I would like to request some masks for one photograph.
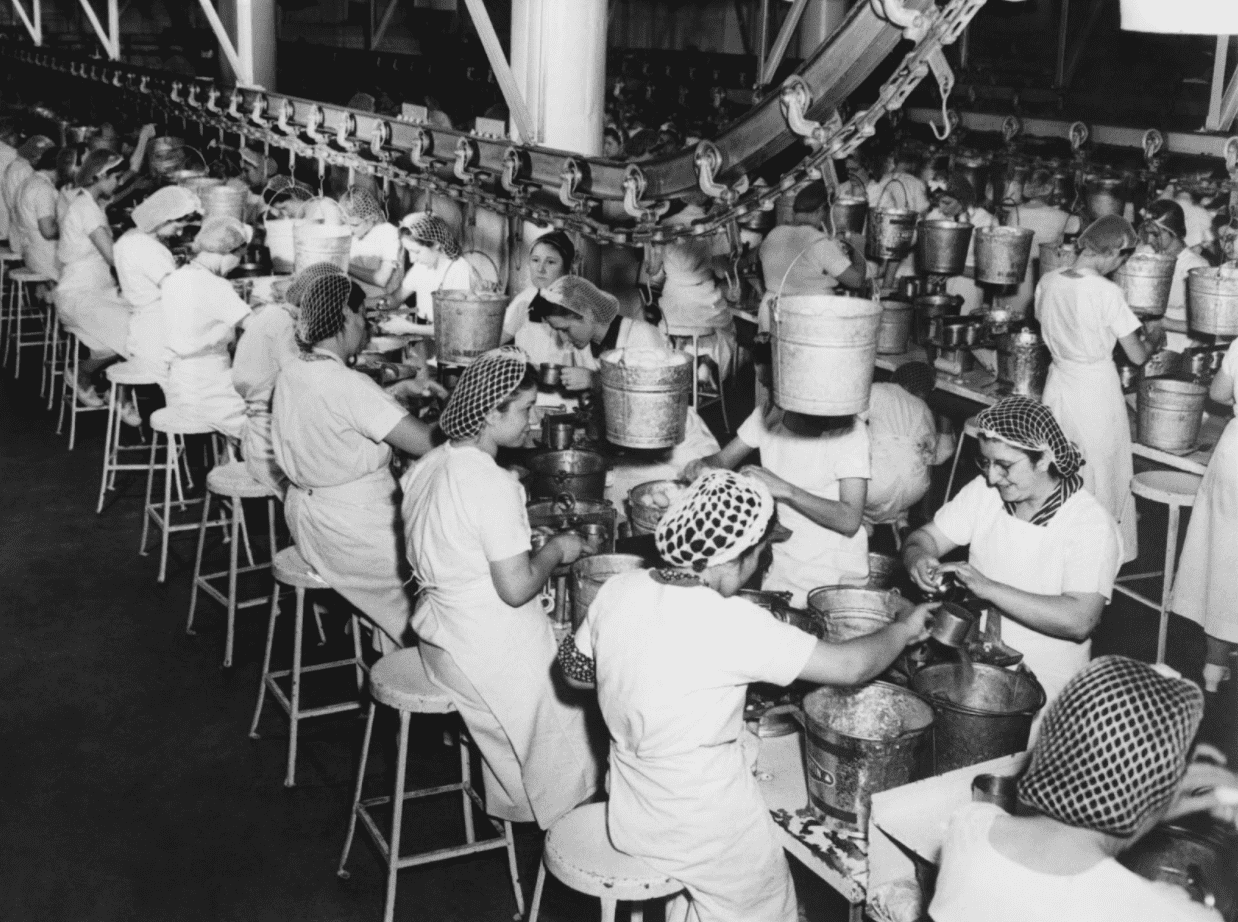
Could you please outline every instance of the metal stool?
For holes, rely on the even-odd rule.
[[[11,270],[8,274],[10,285],[8,296],[9,306],[8,311],[9,325],[4,362],[7,368],[10,353],[15,355],[14,378],[20,377],[22,349],[44,347],[46,321],[43,310],[36,306],[25,286],[54,281],[50,277],[23,267]],[[37,328],[31,331],[31,320]]]
[[[680,348],[675,340],[690,340],[693,360],[692,395],[692,405],[698,414],[702,408],[699,369],[702,358],[708,359],[708,356],[702,356],[699,345],[700,338],[720,334],[714,327],[668,327],[667,334],[674,346]],[[722,370],[719,366],[717,391],[705,392],[705,407],[716,403],[720,404],[723,420],[724,431],[730,432],[729,422],[724,394]],[[731,365],[734,374],[734,354]]]
[[[23,258],[5,244],[0,250],[0,357],[3,357],[7,350],[8,337],[11,331],[10,326],[9,300],[5,295],[6,289],[4,285],[6,273],[10,263],[17,263],[13,268],[20,268],[23,264]]]
[[[63,376],[67,364],[67,334],[62,332],[56,307],[52,298],[45,307],[47,312],[44,327],[44,336],[42,364],[43,368],[40,395],[46,395],[48,399],[46,407],[50,411],[54,405],[56,394],[56,379]]]
[[[511,823],[487,818],[500,835],[478,841],[475,835],[472,806],[484,812],[484,804],[472,785],[469,741],[466,732],[458,731],[461,772],[461,783],[406,791],[405,784],[410,718],[412,714],[456,714],[454,703],[434,685],[426,673],[420,650],[413,646],[389,654],[378,661],[370,670],[370,689],[373,699],[368,714],[352,809],[338,873],[343,879],[350,876],[345,867],[359,818],[387,864],[384,922],[392,922],[398,871],[403,868],[433,863],[492,850],[506,849],[510,876],[519,916],[524,916],[524,902],[518,874]],[[461,795],[466,844],[400,856],[399,851],[405,800],[456,793]],[[379,703],[395,709],[399,715],[398,751],[393,796],[361,799],[376,710]],[[372,807],[393,803],[391,838],[386,840],[370,812]]]
[[[1160,612],[1156,660],[1158,664],[1165,662],[1168,622],[1175,575],[1181,509],[1193,507],[1203,477],[1185,472],[1166,470],[1154,470],[1136,474],[1131,481],[1131,492],[1137,497],[1166,505],[1168,509],[1164,570],[1126,575],[1115,580],[1115,590],[1151,608]],[[1160,603],[1121,584],[1150,579],[1158,576],[1164,577]]]
[[[115,475],[118,470],[147,471],[150,465],[141,463],[122,463],[120,459],[121,453],[134,451],[149,452],[151,444],[144,442],[134,445],[121,445],[120,440],[122,425],[119,409],[127,398],[133,398],[133,387],[157,384],[156,378],[131,362],[120,362],[107,367],[105,373],[111,385],[108,404],[108,417],[105,437],[103,469],[96,513],[102,513],[107,491],[115,489]]]
[[[637,858],[619,852],[610,843],[606,820],[607,803],[593,803],[578,807],[556,822],[546,835],[542,860],[535,888],[529,922],[537,922],[545,877],[547,870],[571,889],[601,899],[601,922],[614,922],[618,902],[631,902],[631,920],[640,922],[643,918],[642,902],[670,897],[685,891],[681,883],[658,872]]]
[[[70,416],[69,450],[73,450],[75,443],[77,415],[81,413],[106,411],[109,407],[105,404],[97,407],[85,406],[78,400],[77,391],[81,345],[76,333],[68,330],[68,353],[66,357],[62,379],[63,384],[62,397],[56,433],[62,434],[66,411]]]
[[[269,549],[272,557],[276,554],[275,511],[276,493],[250,476],[243,462],[232,462],[214,467],[207,476],[189,612],[186,627],[186,634],[194,635],[193,625],[199,589],[224,606],[227,614],[225,647],[223,667],[232,666],[236,610],[265,604],[271,599],[269,594],[238,601],[237,584],[240,575],[270,569],[271,562],[255,564],[246,533],[245,540],[248,566],[238,567],[239,547],[245,525],[243,499],[267,499]],[[217,494],[230,504],[230,553],[228,570],[202,574],[202,562],[210,514],[212,494]],[[210,582],[227,577],[226,596]]]
[[[349,666],[355,668],[358,694],[362,686],[366,669],[362,659],[360,635],[360,618],[354,613],[351,620],[354,651],[354,658],[302,667],[302,645],[304,621],[305,595],[307,590],[329,590],[330,586],[319,577],[294,546],[278,551],[272,562],[272,571],[276,584],[273,590],[262,674],[257,702],[249,734],[252,739],[259,739],[257,730],[268,688],[290,719],[290,729],[285,786],[294,786],[299,722],[305,719],[361,709],[360,700],[353,700],[307,709],[300,708],[302,674]],[[292,587],[296,597],[292,664],[290,669],[274,671],[270,668],[276,622],[279,614],[280,585]],[[277,680],[290,677],[290,695],[285,695]]]
[[[945,493],[944,501],[948,502],[951,496],[953,485],[964,444],[966,438],[979,439],[980,432],[976,423],[978,415],[969,418],[965,421],[962,433],[958,438]]]

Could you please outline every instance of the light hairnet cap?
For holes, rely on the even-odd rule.
[[[201,212],[201,202],[198,196],[189,190],[179,186],[166,186],[150,195],[133,209],[132,218],[139,231],[149,233],[165,223],[180,220]]]
[[[215,216],[206,219],[194,240],[195,247],[200,251],[218,254],[230,253],[243,245],[247,245],[252,239],[254,229],[231,216]]]

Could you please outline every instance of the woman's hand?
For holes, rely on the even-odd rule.
[[[699,477],[713,469],[704,459],[695,459],[687,464],[679,475],[679,479],[685,482],[690,483],[694,481]]]
[[[936,593],[941,590],[942,584],[940,572],[942,565],[938,558],[930,555],[925,555],[916,560],[910,569],[909,573],[914,583],[923,591],[930,593]]]
[[[740,469],[739,473],[751,476],[765,484],[775,500],[785,500],[790,497],[795,489],[793,485],[764,468],[756,465],[747,465]]]
[[[941,604],[937,602],[918,605],[896,618],[897,622],[906,626],[912,631],[912,635],[907,642],[908,646],[924,641],[929,637],[930,624],[933,613]]]
[[[569,391],[582,391],[587,390],[592,386],[593,374],[589,369],[577,366],[561,367],[560,378],[562,386]]]
[[[554,536],[547,543],[547,547],[552,546],[557,547],[561,555],[561,564],[569,564],[579,559],[587,547],[585,540],[575,532],[565,532]]]
[[[386,393],[398,400],[406,400],[432,396],[444,400],[448,399],[449,393],[437,382],[418,378],[404,379],[384,388]]]
[[[1218,821],[1238,828],[1238,777],[1226,767],[1207,761],[1194,761],[1189,765],[1179,788],[1177,798],[1166,813],[1165,820],[1172,820],[1189,815],[1206,812]]]
[[[991,600],[991,593],[999,584],[985,576],[969,562],[952,563],[940,564],[937,571],[939,577],[947,573],[954,573],[961,583],[977,597],[986,600]]]

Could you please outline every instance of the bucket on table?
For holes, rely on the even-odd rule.
[[[1168,378],[1144,378],[1140,382],[1137,394],[1137,441],[1141,444],[1175,454],[1186,454],[1194,451],[1197,445],[1208,388],[1200,384]]]
[[[782,295],[774,303],[772,333],[773,390],[776,404],[784,409],[812,415],[837,416],[858,413],[867,410],[876,356],[878,337],[883,311],[879,303],[867,299],[821,295]]]
[[[611,443],[631,448],[662,449],[679,444],[685,436],[687,415],[691,400],[692,378],[695,368],[692,357],[684,353],[663,351],[616,349],[604,353],[600,358],[603,401],[607,438]]]
[[[298,274],[311,265],[322,262],[333,264],[345,273],[349,268],[352,240],[352,232],[348,226],[310,222],[302,220],[295,223],[293,230],[294,254],[293,273]]]
[[[1165,313],[1171,291],[1177,257],[1152,253],[1135,253],[1128,258],[1125,263],[1114,272],[1113,279],[1122,289],[1128,305],[1135,314],[1146,317],[1161,317]]]
[[[975,251],[976,281],[989,284],[1008,285],[1020,285],[1026,274],[1034,233],[1032,229],[1003,226],[992,226],[977,229],[975,233]]]
[[[239,183],[222,183],[207,187],[200,195],[203,207],[202,211],[203,219],[215,217],[231,217],[244,222],[249,191]]]
[[[910,688],[929,702],[935,715],[932,732],[932,771],[936,774],[1026,750],[1033,720],[1046,702],[1045,692],[1034,676],[1025,670],[1011,670],[984,664],[943,663],[922,668],[912,676]]]
[[[872,794],[908,783],[913,776],[921,744],[934,723],[934,713],[927,703],[913,692],[885,682],[874,682],[859,688],[823,687],[806,695],[803,702],[807,783],[811,808],[820,816],[867,836]]]
[[[897,592],[839,585],[816,588],[807,594],[807,605],[823,622],[825,639],[835,643],[874,633],[892,623],[897,617],[913,607],[911,602]]]
[[[646,568],[649,564],[641,556],[629,554],[600,554],[575,561],[570,568],[570,589],[572,601],[572,629],[578,628],[587,614],[589,607],[606,581],[618,574]]]
[[[867,231],[867,255],[876,261],[901,260],[909,254],[915,241],[918,212],[911,209],[886,208],[873,210],[868,214]]]
[[[909,302],[894,300],[883,300],[876,352],[885,355],[891,354],[896,355],[907,352],[913,325],[913,308]]]
[[[669,507],[680,498],[687,488],[683,482],[671,480],[654,480],[634,486],[628,493],[628,518],[633,536],[652,534]]]
[[[919,224],[916,243],[916,262],[919,272],[927,274],[954,276],[961,275],[964,271],[973,229],[970,223],[942,219],[924,221]]]
[[[835,234],[842,234],[847,233],[858,234],[864,231],[869,206],[866,199],[856,196],[841,196],[833,203],[831,213]]]
[[[1238,336],[1238,273],[1231,269],[1205,267],[1189,270],[1187,278],[1187,311],[1188,327],[1192,332],[1220,336]]]
[[[436,358],[440,364],[467,365],[486,352],[498,348],[501,342],[503,322],[509,298],[502,294],[464,290],[440,289],[432,293]]]

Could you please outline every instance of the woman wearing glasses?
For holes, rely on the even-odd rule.
[[[974,595],[1002,610],[1001,640],[1020,652],[1051,700],[1090,659],[1090,637],[1110,596],[1120,563],[1122,543],[1116,522],[1092,494],[1082,489],[1083,458],[1044,404],[1026,397],[1008,397],[977,416],[983,476],[975,478],[938,511],[933,521],[914,532],[903,547],[903,560],[914,582],[924,591],[939,591],[944,575],[952,572]],[[940,559],[963,545],[970,548],[967,563],[942,563]]]

